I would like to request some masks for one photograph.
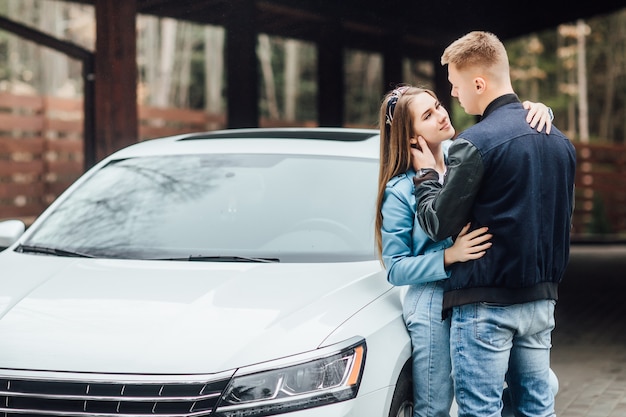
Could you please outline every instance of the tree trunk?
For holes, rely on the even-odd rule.
[[[573,137],[577,137],[577,127],[576,120],[577,122],[576,113],[576,103],[573,96],[571,94],[568,99],[568,133]],[[570,69],[567,74],[568,76],[568,85],[574,85],[575,81],[574,69]]]
[[[224,32],[223,28],[215,27],[205,27],[204,31],[205,39],[205,75],[206,79],[205,84],[205,110],[210,113],[221,113],[223,109],[223,99],[222,92],[224,73]]]
[[[296,109],[297,99],[299,92],[299,72],[298,49],[298,45],[296,41],[292,40],[287,40],[285,43],[285,88],[284,107],[285,119],[290,120],[296,120]]]
[[[191,60],[193,41],[193,33],[191,24],[185,22],[180,24],[180,35],[177,61],[179,64],[178,74],[180,74],[175,102],[177,107],[189,107],[189,92],[191,77]]]
[[[161,20],[161,40],[160,57],[158,65],[159,70],[158,77],[158,82],[155,83],[155,91],[153,104],[160,107],[168,107],[170,104],[170,95],[172,87],[173,70],[175,59],[176,38],[177,26],[177,21],[169,18],[165,18]]]
[[[59,91],[69,79],[69,72],[68,59],[65,55],[47,48],[41,48],[41,62],[44,62],[46,70],[42,74],[42,85],[44,94],[56,95]],[[64,38],[64,11],[68,6],[64,4],[49,2],[42,2],[40,6],[41,14],[41,19],[43,30],[58,38]]]
[[[382,57],[378,54],[368,54],[365,82],[366,99],[364,108],[365,112],[360,119],[359,123],[366,125],[373,125],[377,124],[378,101],[383,94],[381,90],[382,82]]]
[[[39,53],[42,47],[15,36],[10,36],[10,42],[8,48],[8,57],[10,69],[10,75],[12,91],[18,94],[28,93],[25,84],[31,87],[36,91],[40,93],[44,93],[42,79],[42,67]],[[33,22],[39,20],[34,0],[15,0],[9,4],[10,16],[20,16],[22,22]]]
[[[578,88],[579,92],[578,96],[580,140],[584,143],[589,143],[588,107],[587,84],[586,55],[586,38],[588,27],[582,19],[577,20],[577,25],[578,67]]]
[[[607,41],[604,46],[604,51],[606,71],[604,78],[604,101],[601,114],[599,129],[599,137],[602,139],[611,139],[612,133],[611,127],[612,123],[613,101],[614,97],[616,65],[615,58],[612,45],[618,44],[616,39],[617,35],[613,31],[613,27],[616,22],[610,18],[608,19],[609,29],[606,31]]]
[[[7,36],[7,56],[8,78],[11,85],[18,77],[18,70],[19,66],[16,58],[18,57],[17,51],[20,49],[20,39],[15,36]],[[14,0],[8,3],[7,8],[7,16],[15,16],[19,12],[18,7]]]
[[[264,83],[268,114],[270,119],[278,120],[280,118],[277,104],[275,84],[272,66],[271,63],[271,46],[269,36],[264,34],[259,34],[259,42],[258,51]]]
[[[159,73],[157,65],[157,60],[159,40],[158,41],[159,27],[159,19],[151,16],[145,16],[140,19],[143,25],[143,35],[138,38],[143,41],[138,44],[138,56],[143,57],[141,61],[144,69],[139,73],[144,74],[143,83],[139,91],[141,102],[145,97],[150,105],[156,105],[156,87]]]

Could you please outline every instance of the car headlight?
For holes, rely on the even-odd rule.
[[[243,375],[235,374],[218,405],[216,412],[220,417],[259,417],[284,413],[352,399],[357,395],[364,366],[366,349],[365,340],[330,353],[310,359],[302,360],[297,363]]]

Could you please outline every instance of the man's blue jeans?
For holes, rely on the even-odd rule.
[[[554,327],[554,314],[555,300],[540,300],[527,303],[511,305],[499,305],[488,303],[477,303],[454,307],[452,313],[450,343],[456,401],[459,408],[459,417],[497,417],[501,415],[503,386],[505,379],[510,389],[512,402],[517,414],[527,417],[545,417],[554,416],[554,396],[550,378],[550,361],[551,333]]]

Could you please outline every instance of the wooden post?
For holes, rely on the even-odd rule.
[[[256,8],[253,0],[230,0],[226,27],[226,40],[227,90],[227,124],[229,128],[258,127],[259,123],[259,89],[258,62],[256,52],[257,39],[256,20]]]
[[[95,84],[94,88],[95,106],[96,157],[99,161],[113,152],[138,141],[137,80],[138,73],[136,59],[136,22],[137,0],[95,0],[96,30]]]
[[[318,101],[317,105],[318,111],[318,120],[320,126],[334,127],[341,127],[344,122],[345,85],[344,80],[344,61],[343,56],[344,50],[341,21],[337,18],[327,24],[321,34],[320,42],[318,44]]]
[[[383,94],[385,94],[399,84],[404,82],[403,71],[403,57],[400,42],[395,35],[388,35],[385,44],[385,48],[383,51]]]

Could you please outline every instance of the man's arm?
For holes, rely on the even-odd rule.
[[[415,192],[417,207],[417,218],[421,226],[431,239],[438,241],[450,236],[456,236],[462,228],[469,220],[469,215],[483,177],[484,169],[480,155],[476,148],[469,142],[460,138],[454,141],[449,150],[447,171],[442,185],[430,176],[427,169],[424,176],[414,176]]]

